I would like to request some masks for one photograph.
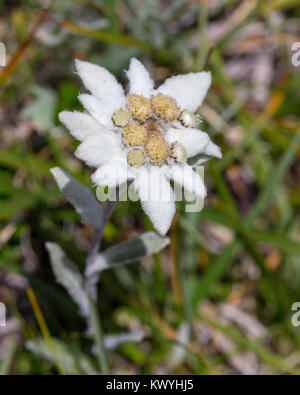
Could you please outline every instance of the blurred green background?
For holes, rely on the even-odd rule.
[[[78,58],[99,64],[114,73],[126,87],[125,71],[132,56],[139,58],[151,72],[157,85],[172,74],[211,69],[213,84],[203,105],[198,111],[203,120],[201,126],[222,149],[223,160],[210,160],[205,166],[205,180],[209,194],[201,213],[185,213],[184,204],[178,204],[177,214],[170,231],[170,245],[160,253],[143,259],[138,263],[106,271],[101,275],[99,287],[99,307],[105,334],[140,333],[141,339],[113,344],[108,353],[112,373],[143,374],[171,373],[202,374],[300,374],[300,327],[291,325],[292,305],[300,300],[300,67],[292,64],[292,43],[300,41],[300,2],[289,0],[206,0],[118,0],[2,1],[0,7],[0,39],[7,48],[7,68],[0,68],[0,299],[7,307],[7,326],[0,329],[0,372],[6,374],[58,374],[59,370],[48,349],[37,322],[37,310],[28,299],[28,285],[33,291],[50,333],[59,363],[67,373],[97,373],[96,357],[91,350],[91,341],[85,332],[86,326],[74,303],[53,276],[45,243],[51,241],[60,245],[82,272],[93,229],[81,224],[79,217],[58,189],[49,171],[50,167],[59,166],[91,188],[90,170],[73,156],[77,144],[58,121],[57,115],[62,109],[82,110],[76,96],[85,90],[74,72],[74,59]],[[104,232],[103,246],[108,247],[153,228],[137,203],[123,202],[118,204]]]

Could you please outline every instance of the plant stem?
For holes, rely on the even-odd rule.
[[[94,331],[95,341],[96,339],[97,350],[97,354],[99,365],[100,371],[101,369],[102,374],[109,374],[109,368],[106,354],[103,339],[103,335],[101,323],[96,302],[95,302],[90,294],[89,293],[90,313],[91,319]]]
[[[97,347],[97,352],[99,364],[100,371],[104,374],[109,374],[109,367],[105,350],[103,339],[103,335],[100,316],[98,309],[97,302],[97,289],[98,275],[86,278],[86,288],[89,296],[90,312],[89,323],[89,327],[93,327],[93,334],[95,338],[95,342]],[[91,266],[95,263],[101,244],[101,237],[106,224],[109,218],[116,203],[115,201],[108,201],[104,209],[102,221],[101,225],[98,230],[95,228],[92,240],[91,247],[89,254],[87,258],[87,266]]]
[[[103,214],[102,223],[100,228],[99,229],[95,229],[94,232],[92,241],[91,245],[91,249],[87,259],[87,266],[92,265],[95,261],[98,252],[100,248],[101,238],[103,231],[108,220],[116,203],[115,201],[108,201],[105,207]]]
[[[178,266],[179,276],[179,280],[182,296],[182,301],[185,314],[187,320],[190,326],[190,327],[192,338],[194,337],[193,334],[194,333],[193,328],[193,310],[192,305],[187,294],[186,283],[186,271],[184,265],[183,267],[183,262],[180,262]]]
[[[183,260],[181,259],[177,260],[176,257],[177,256],[181,257],[180,251],[178,247],[178,243],[176,241],[176,237],[177,217],[175,217],[172,226],[172,243],[176,245],[175,250],[173,246],[173,257],[172,261],[174,266],[174,270],[175,272],[174,277],[176,281],[175,284],[179,286],[180,298],[180,302],[182,303],[184,312],[186,319],[190,326],[192,337],[193,335],[193,310],[186,291],[186,284],[185,277],[186,269],[183,265]]]
[[[95,227],[92,240],[91,247],[89,254],[87,258],[87,267],[92,266],[95,262],[99,251],[101,246],[101,237],[106,224],[109,218],[116,203],[115,201],[108,201],[105,207],[103,214],[101,228],[97,229]],[[97,283],[98,275],[97,278],[93,276],[86,279],[86,287],[95,301],[97,294]]]

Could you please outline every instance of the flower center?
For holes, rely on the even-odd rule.
[[[164,126],[166,122],[171,122],[177,119],[186,127],[196,127],[199,120],[195,114],[187,110],[181,112],[175,100],[168,96],[163,94],[159,94],[152,96],[150,100],[142,96],[133,94],[127,95],[127,110],[121,108],[115,112],[112,117],[115,126],[122,127],[122,139],[123,143],[126,147],[133,148],[127,155],[127,159],[129,166],[138,167],[145,165],[149,160],[152,165],[160,165],[170,159],[178,163],[184,163],[187,159],[187,152],[184,146],[176,140],[173,144],[169,145],[165,138]],[[159,122],[159,118],[165,122]]]
[[[196,127],[200,119],[199,119],[200,117],[196,115],[192,112],[187,110],[183,110],[180,115],[179,118],[179,119],[183,126],[192,128]]]
[[[131,94],[127,96],[127,105],[130,112],[130,115],[135,119],[143,123],[146,119],[151,117],[152,113],[151,102],[146,98],[142,96]]]
[[[179,108],[175,100],[167,96],[162,94],[157,94],[159,95],[152,96],[151,99],[151,103],[154,111],[157,116],[169,122],[173,121],[178,118],[179,112]]]
[[[119,109],[112,115],[112,119],[115,125],[116,126],[120,127],[124,127],[128,124],[130,120],[130,116],[129,112],[123,109]]]
[[[148,138],[155,136],[163,137],[163,130],[154,120],[150,119],[148,119],[143,125],[144,128],[146,129]]]
[[[127,160],[130,165],[134,167],[139,167],[145,164],[146,160],[146,158],[144,152],[140,149],[132,149],[134,150],[130,151],[127,157]]]
[[[122,132],[123,143],[127,146],[129,147],[138,146],[142,146],[146,143],[147,139],[147,132],[145,128],[143,126],[136,122],[132,122],[132,123],[125,127]]]
[[[178,163],[182,163],[186,161],[187,159],[187,152],[185,148],[182,144],[177,141],[176,141],[172,144],[171,149],[171,157]]]
[[[153,135],[147,142],[145,146],[145,151],[151,162],[157,165],[161,164],[169,157],[170,153],[170,149],[168,144],[162,137],[154,136]]]

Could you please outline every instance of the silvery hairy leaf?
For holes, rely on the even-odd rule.
[[[57,244],[48,242],[46,243],[46,247],[49,253],[52,269],[56,277],[57,282],[61,284],[67,291],[71,297],[74,302],[79,306],[81,314],[86,317],[89,312],[89,303],[88,296],[84,288],[84,281],[82,276],[75,265],[71,262],[62,249]]]
[[[55,363],[54,358],[53,351],[55,352],[55,356],[60,364],[67,374],[77,375],[84,374],[91,375],[98,374],[89,358],[84,355],[78,350],[70,346],[58,339],[54,338],[51,339],[53,346],[53,350],[50,350],[48,344],[46,340],[42,338],[37,338],[26,342],[26,348],[36,354],[41,356],[46,359],[54,363]]]
[[[104,345],[106,349],[111,350],[115,349],[121,345],[130,342],[140,343],[144,338],[145,336],[144,332],[141,330],[136,330],[128,333],[112,334],[105,335],[104,338]]]
[[[163,366],[159,369],[158,374],[165,375],[170,373],[168,369],[173,369],[179,366],[184,360],[187,356],[187,350],[190,340],[191,332],[191,328],[188,322],[183,321],[177,330],[176,340],[174,338],[174,343],[168,353],[167,358],[170,362],[168,367]]]
[[[86,275],[90,276],[107,269],[136,261],[145,256],[149,256],[159,252],[169,244],[169,238],[160,236],[154,232],[146,232],[140,236],[136,237],[112,247],[99,254],[95,263],[95,264],[87,268]]]
[[[185,322],[183,322],[178,329],[177,334],[177,339],[176,337],[177,342],[178,343],[174,344],[169,355],[169,360],[171,361],[171,365],[174,367],[179,365],[179,364],[183,362],[186,354],[186,348],[190,340],[191,330],[189,323]]]
[[[83,223],[88,224],[93,224],[97,229],[101,229],[103,218],[103,211],[101,206],[92,193],[89,189],[75,179],[69,174],[65,171],[58,167],[55,167],[50,170],[55,179],[58,186],[61,191],[67,199],[75,208],[77,213],[80,214]]]

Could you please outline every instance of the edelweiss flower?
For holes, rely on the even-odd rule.
[[[62,112],[59,117],[75,138],[82,142],[75,153],[76,156],[98,170],[91,176],[96,185],[112,187],[120,186],[129,180],[133,180],[133,185],[140,198],[143,209],[159,233],[164,234],[168,231],[175,213],[175,198],[169,180],[172,180],[191,193],[204,198],[206,193],[202,179],[192,168],[213,156],[221,158],[220,149],[210,139],[208,135],[197,128],[199,120],[194,113],[201,104],[211,83],[211,75],[207,72],[191,73],[168,78],[158,89],[154,89],[154,84],[148,72],[138,60],[132,58],[127,75],[129,82],[129,93],[125,95],[122,87],[106,69],[90,63],[76,60],[76,69],[85,86],[92,94],[80,94],[79,99],[87,112]]]

